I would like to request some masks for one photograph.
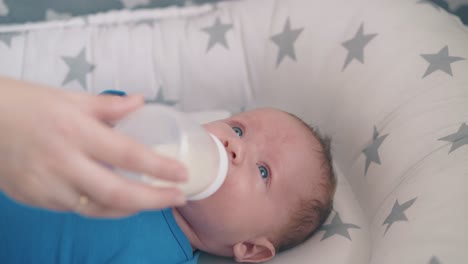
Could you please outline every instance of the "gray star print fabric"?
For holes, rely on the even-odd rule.
[[[332,137],[334,162],[339,181],[333,212],[316,234],[302,245],[280,254],[269,263],[342,263],[346,264],[419,263],[468,263],[468,208],[466,204],[468,197],[468,34],[467,27],[447,11],[462,8],[462,1],[433,2],[418,0],[336,0],[320,1],[298,0],[241,0],[202,5],[174,2],[171,8],[153,8],[156,1],[114,1],[129,9],[93,15],[80,15],[46,22],[0,26],[0,74],[65,89],[96,94],[104,90],[114,89],[143,94],[148,102],[165,104],[189,112],[219,109],[234,113],[261,106],[272,106],[294,113]],[[203,264],[236,262],[204,254],[199,261]],[[49,14],[65,17],[62,9],[53,9]]]

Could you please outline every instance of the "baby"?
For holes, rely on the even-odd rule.
[[[206,124],[205,128],[218,137],[228,152],[230,164],[226,180],[218,191],[207,199],[189,202],[183,207],[141,213],[127,218],[110,220],[84,218],[72,213],[57,213],[18,205],[0,194],[0,209],[2,213],[0,220],[0,259],[2,263],[182,263],[196,263],[199,250],[217,255],[231,257],[240,262],[262,262],[273,258],[277,252],[296,246],[310,237],[330,214],[336,183],[331,161],[329,142],[298,118],[280,110],[265,108],[242,113],[227,119]]]

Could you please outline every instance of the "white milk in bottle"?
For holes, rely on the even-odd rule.
[[[197,200],[206,198],[216,192],[221,186],[225,179],[228,168],[228,159],[226,151],[222,143],[217,138],[191,119],[185,114],[165,106],[154,104],[148,104],[125,116],[115,127],[115,129],[149,147],[159,154],[165,156],[176,159],[183,163],[188,171],[188,181],[184,183],[175,183],[166,181],[149,176],[116,168],[116,172],[127,177],[160,187],[170,187],[175,186],[180,188],[189,200]]]

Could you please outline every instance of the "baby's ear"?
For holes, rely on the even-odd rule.
[[[274,257],[276,252],[274,246],[271,241],[264,237],[260,237],[262,238],[257,238],[253,240],[249,241],[240,242],[234,245],[233,250],[234,257],[237,262],[249,262],[254,263],[267,261]]]

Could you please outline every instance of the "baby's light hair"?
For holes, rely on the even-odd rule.
[[[319,228],[326,220],[332,211],[333,205],[333,197],[336,189],[337,181],[333,168],[331,149],[331,140],[328,136],[323,136],[320,132],[309,125],[297,116],[289,114],[306,127],[315,138],[319,141],[320,149],[316,150],[322,159],[321,172],[321,181],[319,184],[323,189],[323,193],[310,193],[306,198],[301,198],[293,209],[293,213],[287,225],[279,233],[273,241],[277,252],[283,251],[299,245],[314,235]]]

